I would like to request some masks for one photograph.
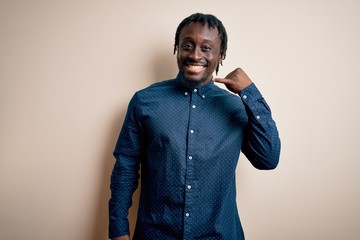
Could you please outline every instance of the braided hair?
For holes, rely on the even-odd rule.
[[[225,28],[220,20],[213,15],[209,14],[195,13],[186,18],[181,22],[177,28],[175,36],[174,53],[175,54],[177,50],[178,52],[180,34],[183,28],[191,23],[196,22],[200,22],[203,26],[207,24],[209,27],[218,29],[220,40],[221,40],[220,53],[222,56],[222,60],[224,60],[226,56],[227,44],[227,39],[228,41],[227,34]],[[219,69],[219,63],[216,68],[216,74],[218,73]]]

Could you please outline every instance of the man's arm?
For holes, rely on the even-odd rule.
[[[112,173],[110,186],[111,192],[111,198],[109,202],[109,239],[129,239],[130,232],[128,218],[128,211],[132,203],[132,196],[138,185],[140,162],[141,162],[143,143],[143,136],[140,123],[138,117],[138,99],[136,93],[129,103],[128,109],[123,126],[121,131],[113,154],[116,160]]]
[[[216,82],[224,83],[229,90],[237,94],[239,94],[244,104],[249,119],[245,132],[242,151],[252,164],[255,167],[259,169],[274,169],[278,164],[280,153],[280,141],[276,125],[271,116],[271,112],[269,107],[254,84],[242,69],[237,68],[226,76],[224,79],[220,78],[215,79]]]

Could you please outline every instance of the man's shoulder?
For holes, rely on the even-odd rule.
[[[169,80],[165,80],[158,82],[154,83],[150,85],[145,88],[142,89],[137,92],[139,94],[147,94],[153,92],[157,92],[159,93],[163,91],[161,90],[165,90],[170,89],[175,87],[176,83],[176,79],[167,79]]]
[[[162,99],[167,96],[170,97],[174,95],[173,93],[177,91],[176,83],[176,79],[168,79],[170,80],[165,80],[158,82],[152,84],[144,88],[139,90],[135,93],[135,97],[139,103],[151,102],[157,100]]]

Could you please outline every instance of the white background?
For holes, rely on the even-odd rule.
[[[257,85],[271,107],[280,132],[282,147],[280,164],[275,171],[261,171],[254,169],[242,155],[237,170],[237,194],[238,206],[247,240],[272,240],[337,239],[356,240],[360,238],[359,138],[360,132],[359,80],[360,58],[360,2],[355,0],[255,1],[167,1],[163,0],[143,1],[70,0],[64,1],[0,0],[0,239],[13,239],[92,240],[107,239],[107,204],[109,197],[109,179],[114,161],[112,153],[130,99],[134,92],[155,82],[174,77],[178,71],[173,50],[175,30],[182,19],[195,12],[212,13],[221,19],[227,30],[229,38],[227,57],[218,75],[223,77],[237,67],[242,67]],[[130,214],[132,231],[137,209],[132,208]],[[133,198],[137,204],[138,191]]]

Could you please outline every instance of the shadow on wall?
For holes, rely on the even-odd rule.
[[[110,180],[112,169],[115,163],[115,159],[112,154],[115,146],[118,135],[125,117],[126,109],[124,106],[119,114],[116,114],[116,117],[113,122],[109,127],[108,142],[104,144],[103,155],[101,162],[103,167],[98,170],[102,173],[98,175],[102,178],[98,180],[99,184],[99,188],[97,192],[97,199],[95,208],[95,212],[92,229],[93,231],[90,239],[97,240],[108,239],[108,202],[110,198]]]
[[[115,115],[117,116],[111,126],[109,126],[108,142],[104,144],[104,150],[103,148],[104,155],[102,160],[101,177],[98,182],[100,183],[97,199],[97,203],[93,223],[93,231],[90,239],[95,240],[108,239],[108,202],[110,198],[110,179],[115,160],[112,154],[126,113],[127,105],[122,107],[121,113]],[[176,57],[171,54],[171,50],[165,52],[163,48],[162,51],[157,51],[149,64],[149,68],[151,72],[150,79],[143,80],[150,84],[175,77],[177,73]],[[135,227],[140,193],[140,184],[138,188],[135,192],[132,199],[133,203],[129,211],[129,221],[130,229],[132,236]]]
[[[152,76],[153,82],[157,82],[169,79],[175,78],[178,72],[178,70],[176,57],[177,56],[172,54],[172,50],[169,46],[169,48],[161,49],[157,49],[159,50],[153,53],[154,57],[152,61],[151,60],[152,68]]]

